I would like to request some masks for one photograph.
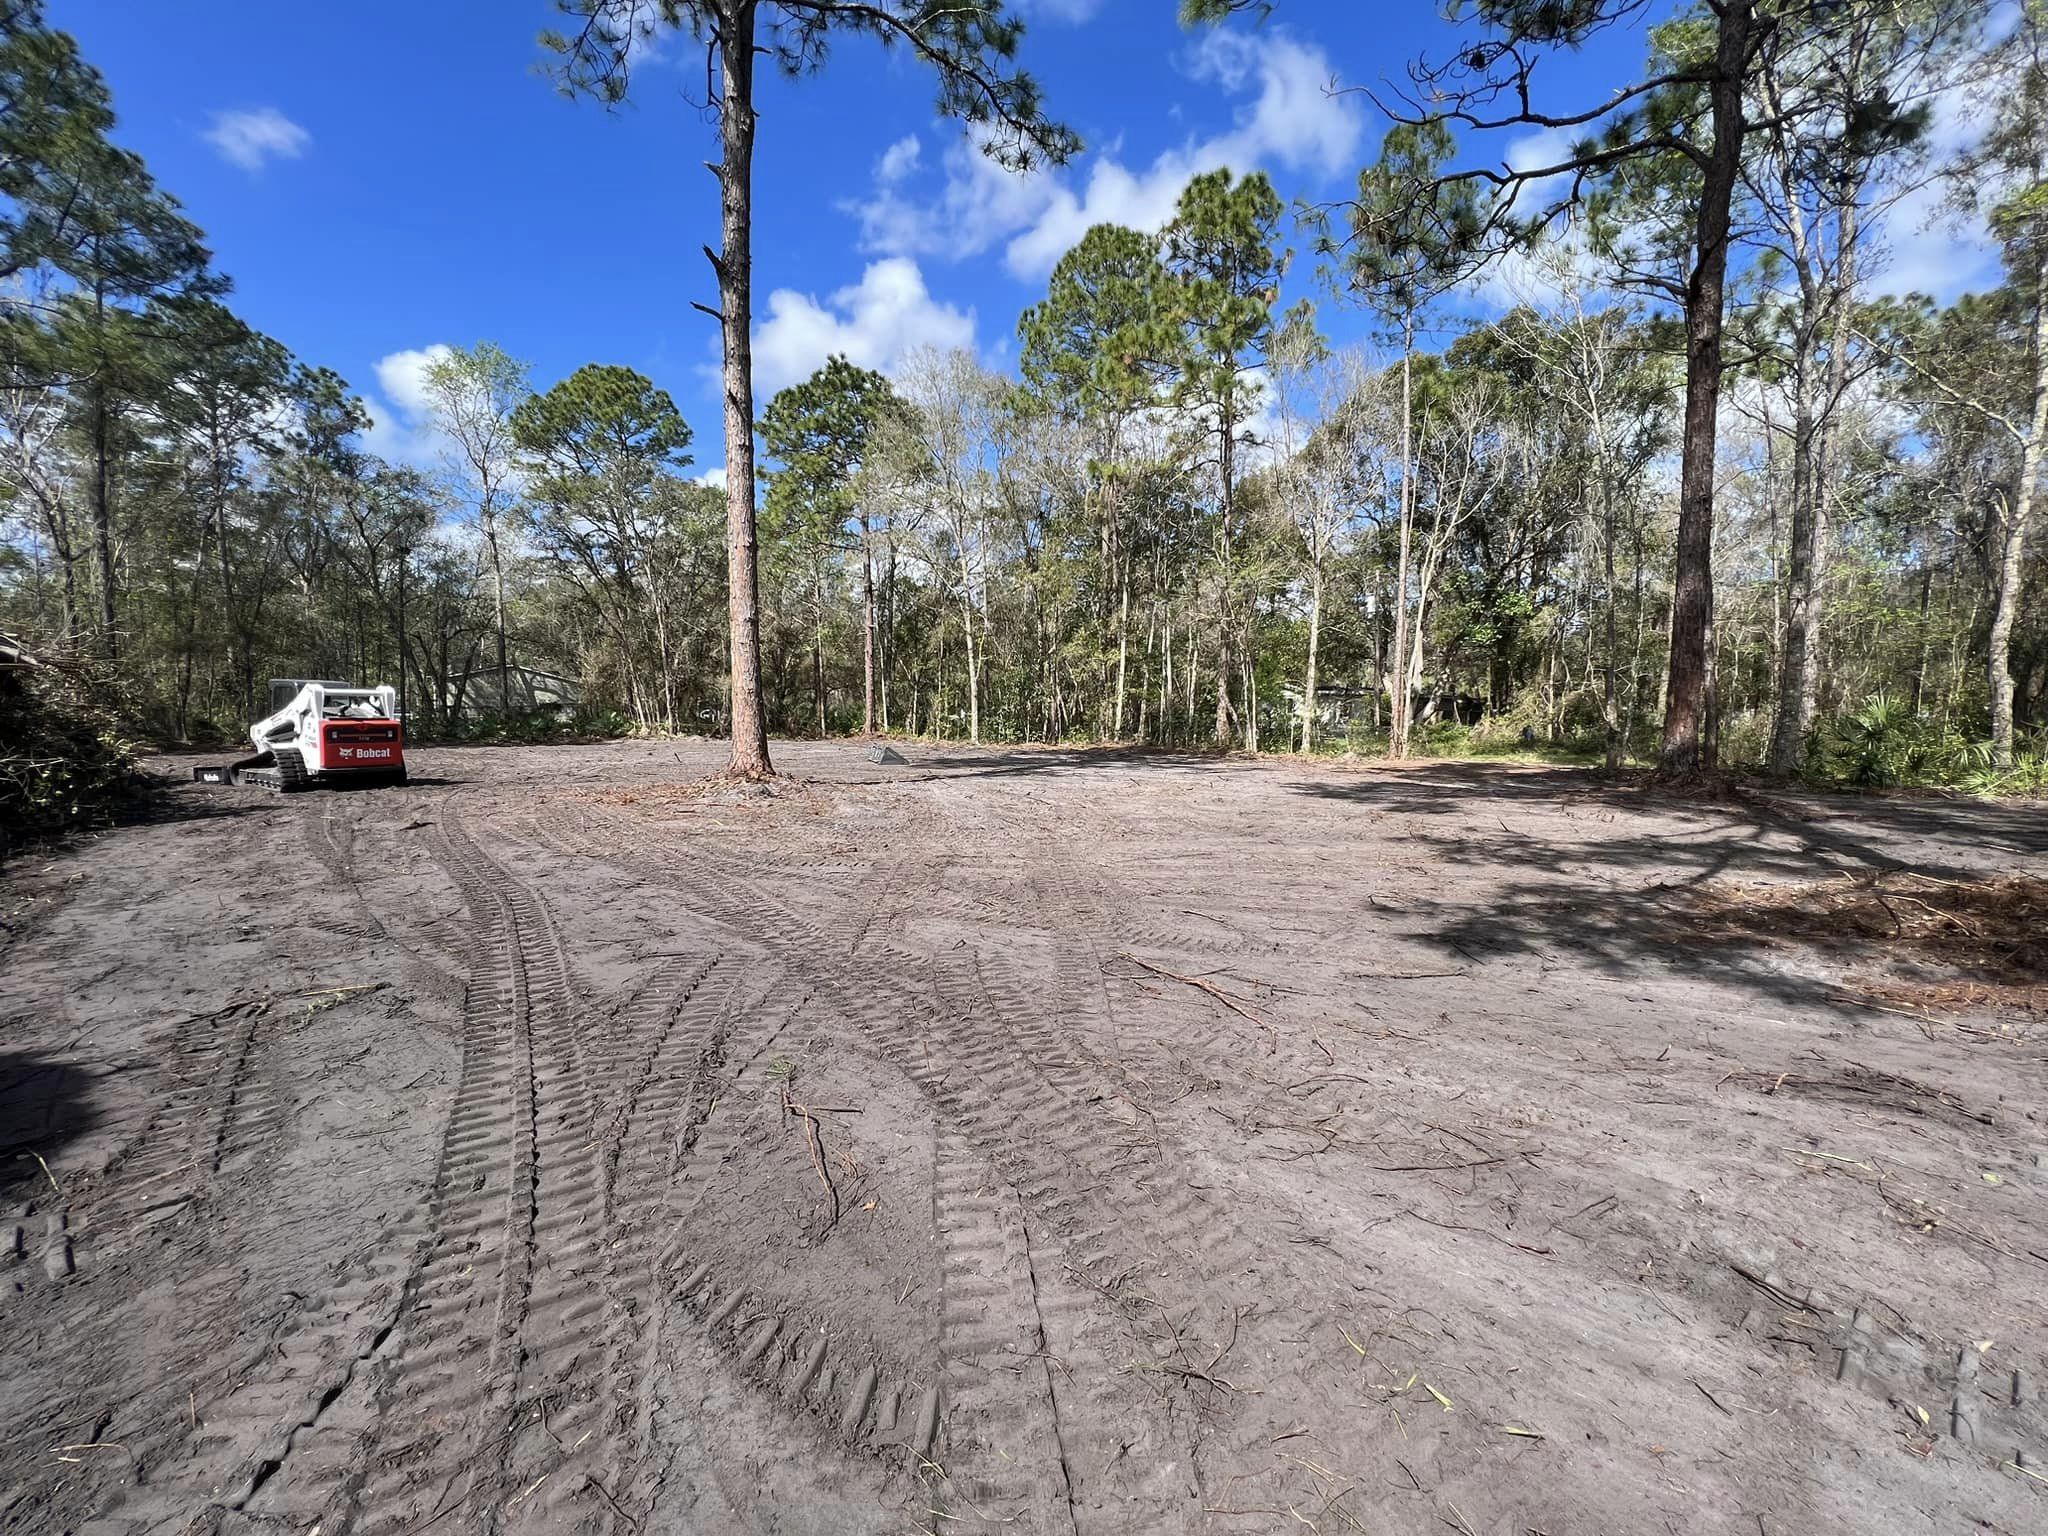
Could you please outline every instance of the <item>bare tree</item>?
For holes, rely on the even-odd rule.
[[[967,710],[971,742],[981,740],[981,648],[976,629],[985,587],[985,538],[1001,460],[1001,394],[1005,383],[983,370],[970,353],[922,350],[905,367],[900,389],[911,408],[905,427],[917,474],[945,539],[957,589],[967,676]]]
[[[1383,497],[1393,463],[1372,428],[1385,418],[1384,381],[1371,373],[1357,350],[1329,351],[1306,325],[1290,325],[1282,330],[1274,350],[1273,383],[1276,429],[1271,449],[1277,460],[1269,484],[1293,526],[1308,574],[1308,618],[1299,739],[1301,752],[1313,752],[1326,576],[1363,503]]]
[[[444,438],[443,465],[463,500],[482,539],[492,583],[494,611],[495,657],[501,711],[510,707],[505,568],[506,525],[518,497],[519,476],[511,416],[530,393],[527,367],[489,341],[465,349],[456,349],[428,364],[424,382],[432,420]]]

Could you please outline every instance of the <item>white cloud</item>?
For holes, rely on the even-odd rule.
[[[1895,297],[1918,291],[1948,302],[1964,292],[1996,285],[1999,278],[2000,258],[1981,209],[1998,198],[2001,190],[1986,184],[1977,187],[1976,206],[1956,211],[1945,206],[1946,188],[1920,170],[1920,183],[1907,188],[1882,216],[1887,253],[1878,259],[1869,275],[1873,291]],[[1973,82],[1946,90],[1935,98],[1927,138],[1930,162],[1945,163],[1976,145],[1995,117],[1997,82]]]
[[[1884,218],[1887,250],[1870,263],[1869,288],[1875,293],[1894,297],[1918,292],[1949,303],[1963,293],[1995,287],[2000,278],[2000,256],[1981,214],[1956,214],[1942,207],[1942,189],[1928,184],[1910,190],[1891,207]]]
[[[447,343],[434,343],[424,348],[403,350],[386,355],[375,366],[379,387],[384,396],[413,416],[425,415],[429,405],[426,382],[428,369],[452,356],[453,348]]]
[[[877,162],[875,176],[878,183],[887,186],[899,182],[916,169],[921,159],[921,142],[917,134],[913,133],[891,144]]]
[[[258,109],[215,112],[212,125],[203,135],[223,158],[246,171],[260,171],[271,159],[295,159],[301,157],[312,140],[308,131],[271,106]]]
[[[704,471],[692,478],[692,483],[722,491],[727,487],[727,473],[725,467],[721,466]]]
[[[1331,175],[1354,169],[1363,119],[1354,97],[1333,93],[1334,73],[1323,51],[1280,32],[1243,33],[1217,29],[1205,34],[1194,56],[1194,73],[1235,93],[1256,80],[1260,94],[1248,110],[1238,113],[1238,127],[1214,144],[1222,162],[1241,169],[1272,159],[1287,166]]]
[[[869,264],[858,283],[833,292],[825,302],[793,289],[777,289],[767,297],[768,320],[757,329],[754,339],[754,385],[763,398],[812,374],[831,354],[841,354],[857,365],[892,373],[907,355],[920,348],[971,348],[975,330],[974,314],[934,300],[916,262],[900,255]]]
[[[1234,97],[1257,93],[1238,109],[1232,129],[1167,150],[1142,169],[1126,166],[1114,142],[1095,155],[1080,182],[1056,172],[1006,173],[969,142],[955,142],[943,157],[944,184],[934,199],[921,202],[903,188],[912,168],[884,163],[896,175],[878,178],[874,196],[852,207],[861,220],[863,248],[890,255],[936,255],[959,260],[1005,241],[1005,265],[1019,279],[1040,280],[1089,227],[1106,221],[1154,231],[1168,221],[1183,189],[1194,176],[1226,166],[1241,173],[1272,166],[1322,175],[1338,175],[1355,167],[1364,120],[1355,99],[1331,92],[1332,71],[1324,51],[1275,28],[1251,33],[1222,29],[1205,33],[1188,58],[1188,73]]]
[[[375,394],[366,394],[365,403],[372,420],[364,441],[370,451],[394,463],[428,468],[437,461],[441,444],[430,424],[425,375],[429,367],[451,355],[452,347],[438,341],[422,348],[400,350],[384,356],[373,366],[378,388]]]

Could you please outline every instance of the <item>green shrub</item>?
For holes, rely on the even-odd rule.
[[[1720,726],[1720,761],[1725,768],[1740,770],[1752,770],[1762,767],[1768,752],[1772,721],[1768,711],[1746,710],[1724,716]]]
[[[1955,786],[1969,794],[1999,798],[2048,798],[2048,727],[2044,727],[2029,740],[2016,742],[2012,767],[2000,770],[1991,762],[1991,748],[1988,742],[1969,742],[1958,764],[1954,778]]]
[[[76,663],[0,670],[0,808],[0,857],[25,844],[84,826],[105,825],[142,796],[142,784],[136,772],[137,745],[126,737],[112,687],[93,670]]]
[[[1864,788],[1892,788],[1908,780],[1925,760],[1928,732],[1904,700],[1883,691],[1866,698],[1857,709],[1831,719],[1823,736],[1822,763],[1831,778]]]
[[[1417,754],[1437,756],[1466,756],[1472,751],[1474,734],[1472,727],[1447,721],[1433,721],[1415,729],[1411,734],[1411,747]]]
[[[488,715],[462,719],[452,728],[449,739],[469,743],[485,744],[540,745],[587,738],[612,739],[634,735],[637,728],[631,718],[612,708],[582,709],[570,714],[549,710],[503,715]]]

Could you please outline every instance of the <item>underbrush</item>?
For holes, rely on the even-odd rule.
[[[544,712],[481,716],[456,722],[440,739],[451,743],[476,744],[541,745],[577,741],[622,739],[639,734],[635,721],[615,710],[592,709],[566,713]]]
[[[1989,741],[1960,733],[1953,724],[1914,714],[1906,700],[1881,692],[1818,726],[1808,747],[1809,778],[1871,790],[1910,787],[1955,790],[1974,795],[1999,798],[2048,798],[2048,729],[2016,741],[2011,767],[1996,767]]]
[[[144,789],[135,767],[139,745],[128,737],[122,723],[124,715],[110,679],[85,662],[65,662],[0,670],[0,794],[0,858],[23,845],[84,827],[107,825],[142,798]]]
[[[1555,742],[1531,727],[1529,740],[1523,740],[1521,722],[1492,716],[1475,726],[1437,720],[1413,727],[1409,739],[1410,758],[1488,761],[1520,761],[1580,766],[1601,764],[1605,758],[1605,740],[1597,730],[1575,732]],[[1391,747],[1389,732],[1355,723],[1348,731],[1327,733],[1316,741],[1314,756],[1385,758]]]

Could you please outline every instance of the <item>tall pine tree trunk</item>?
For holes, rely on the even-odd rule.
[[[1408,595],[1413,515],[1412,387],[1413,313],[1405,317],[1403,336],[1401,470],[1399,553],[1394,598],[1393,652],[1388,674],[1390,722],[1389,756],[1399,760],[1407,755],[1410,706],[1408,649],[1409,643]]]
[[[1828,539],[1828,491],[1836,417],[1846,390],[1858,220],[1853,194],[1839,213],[1837,267],[1828,298],[1834,310],[1826,391],[1816,406],[1810,379],[1819,315],[1812,316],[1801,330],[1794,427],[1793,495],[1788,601],[1769,766],[1773,773],[1791,777],[1805,768],[1806,741],[1818,708],[1821,638]],[[1821,277],[1802,272],[1802,300],[1812,309]],[[1795,253],[1802,265],[1813,261],[1806,251]]]
[[[1716,74],[1710,89],[1714,141],[1707,156],[1695,226],[1695,257],[1685,303],[1687,366],[1673,604],[1660,773],[1689,778],[1715,769],[1718,749],[1713,660],[1714,597],[1712,565],[1718,404],[1721,386],[1724,301],[1732,194],[1739,172],[1745,131],[1743,81],[1755,18],[1755,0],[1723,0],[1718,10]]]
[[[1219,412],[1220,428],[1218,460],[1222,519],[1218,607],[1217,684],[1213,737],[1215,746],[1226,749],[1232,744],[1234,730],[1229,690],[1231,667],[1230,641],[1231,629],[1231,585],[1234,565],[1233,558],[1234,467],[1233,463],[1234,421],[1227,399]]]
[[[1802,710],[1802,699],[1812,699],[1817,689],[1820,551],[1825,537],[1816,451],[1818,429],[1803,366],[1797,380],[1792,429],[1791,523],[1786,601],[1773,730],[1768,757],[1769,771],[1780,776],[1797,775],[1804,763],[1806,729],[1811,717]]]
[[[1320,624],[1323,590],[1323,562],[1319,556],[1313,563],[1310,601],[1306,667],[1304,680],[1303,711],[1300,749],[1305,756],[1313,751],[1314,733],[1317,706]]]
[[[872,551],[872,532],[867,514],[863,511],[860,515],[862,546],[863,630],[863,716],[862,735],[867,736],[874,734],[876,685],[875,672],[875,592]]]
[[[93,458],[93,525],[102,654],[110,660],[117,656],[115,572],[111,470],[110,416],[103,380],[95,380],[92,386],[91,430]]]
[[[714,262],[720,288],[727,485],[728,620],[730,636],[731,775],[755,780],[771,776],[761,678],[751,362],[751,170],[757,120],[753,100],[757,0],[729,0],[730,8],[720,31],[722,161],[718,172],[721,194],[721,250]]]

